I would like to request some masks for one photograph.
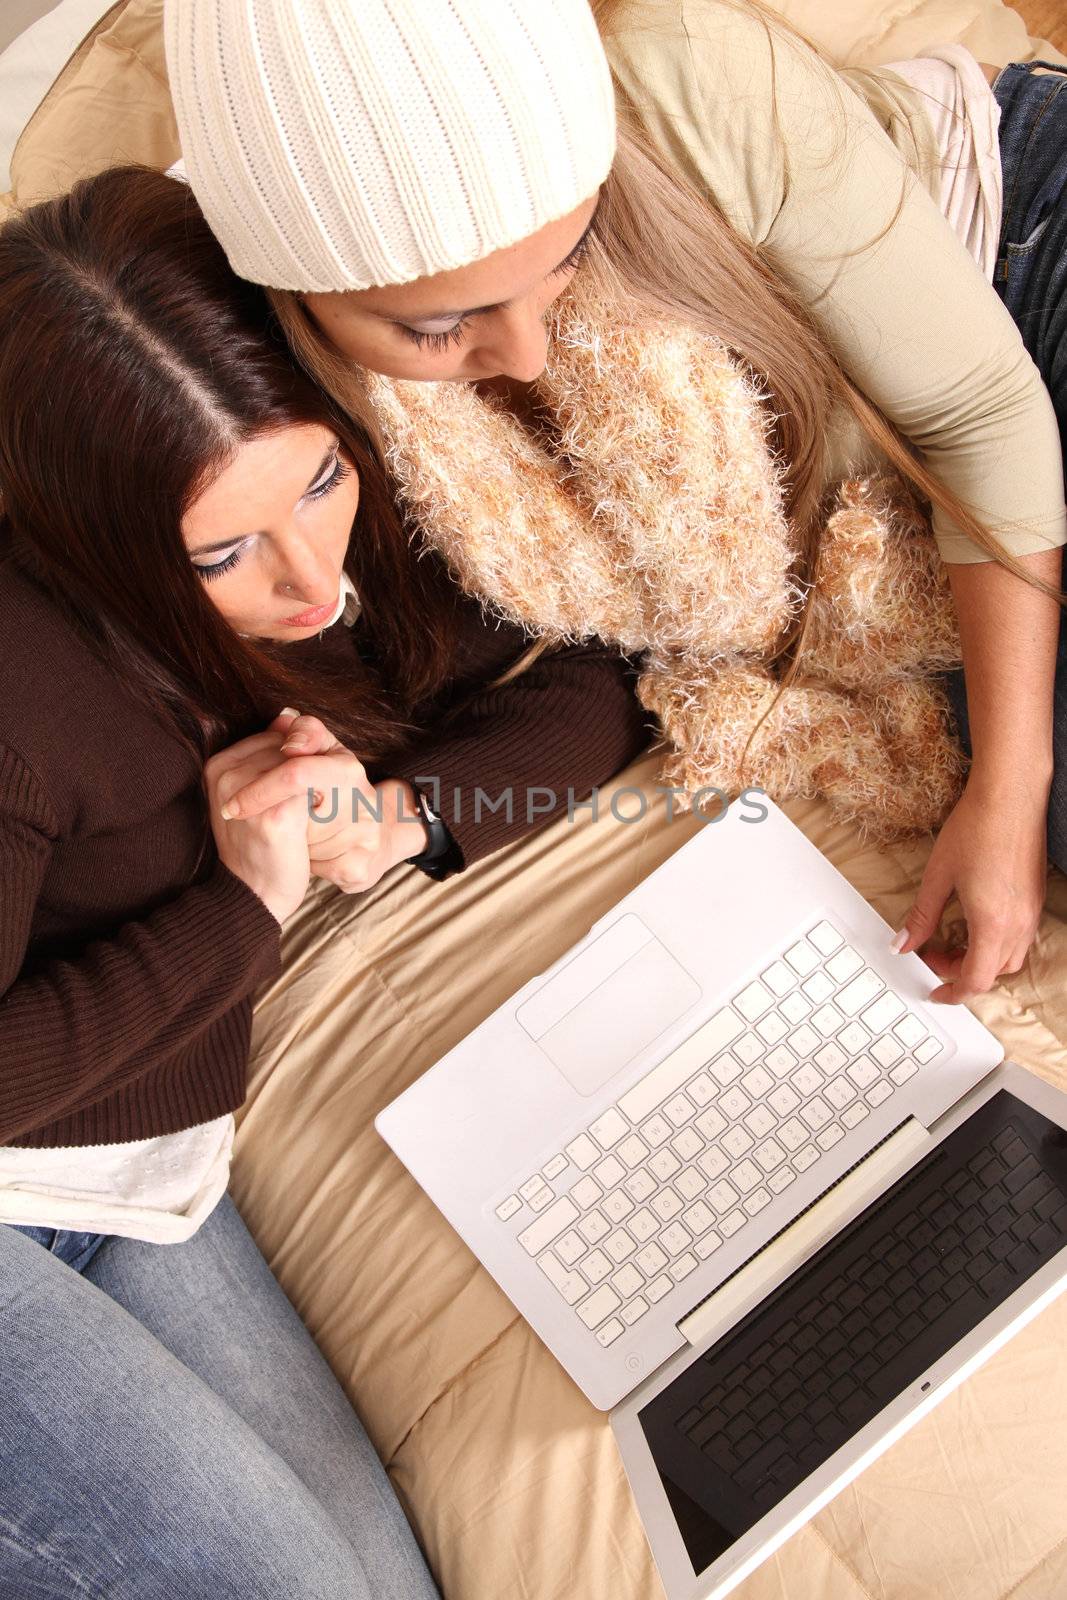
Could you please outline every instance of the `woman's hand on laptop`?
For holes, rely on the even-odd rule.
[[[1046,820],[1044,803],[1030,807],[1017,795],[1011,804],[994,803],[975,788],[972,779],[944,825],[931,852],[917,897],[900,930],[908,935],[900,951],[917,951],[942,981],[929,998],[940,1002],[961,1003],[989,990],[1000,976],[1021,970],[1035,936],[1046,892]],[[945,906],[955,892],[967,924],[967,946],[950,951],[920,950],[937,932]]]
[[[426,828],[417,810],[410,785],[395,779],[372,785],[360,760],[336,739],[320,719],[287,709],[271,722],[268,733],[277,739],[277,757],[270,767],[231,795],[228,810],[243,817],[254,815],[293,795],[305,796],[310,867],[313,874],[352,894],[372,888],[392,866],[421,853],[427,842]]]

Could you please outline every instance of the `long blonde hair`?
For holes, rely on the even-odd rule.
[[[907,441],[844,372],[806,306],[775,269],[772,261],[732,227],[715,203],[663,157],[620,92],[618,154],[602,190],[588,270],[608,270],[650,320],[682,322],[724,343],[760,382],[774,417],[773,444],[782,465],[785,502],[801,551],[797,575],[810,599],[773,654],[782,669],[781,689],[795,678],[809,621],[817,571],[827,464],[827,439],[834,409],[842,405],[855,419],[867,440],[882,452],[920,499],[938,508],[993,559],[1032,586],[1064,603],[1059,591],[1028,571],[953,492],[923,466]],[[354,415],[370,437],[378,436],[373,415],[357,371],[325,339],[295,293],[271,290],[270,299],[294,353],[335,399]],[[820,55],[813,44],[755,0],[722,0],[761,21],[771,38],[781,37],[787,47]],[[609,37],[623,0],[590,0],[602,35]]]

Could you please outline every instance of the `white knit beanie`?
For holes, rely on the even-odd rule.
[[[257,283],[300,291],[338,291],[401,283],[472,263],[569,213],[593,195],[610,170],[615,148],[615,110],[609,67],[587,0],[165,0],[167,67],[189,182],[237,274]]]

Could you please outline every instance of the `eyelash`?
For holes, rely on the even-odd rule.
[[[331,474],[319,485],[306,494],[305,499],[316,500],[323,498],[337,488],[349,475],[350,469],[342,460],[338,459]],[[209,582],[222,576],[234,568],[242,558],[242,548],[240,547],[220,562],[208,565],[194,565],[198,576]]]
[[[420,350],[427,349],[436,354],[444,352],[450,344],[459,345],[462,341],[471,319],[465,318],[445,332],[429,333],[411,328],[403,324],[397,324],[401,330]],[[593,235],[587,234],[564,261],[550,273],[550,277],[561,276],[578,268],[588,251]]]

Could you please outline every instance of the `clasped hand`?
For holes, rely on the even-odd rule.
[[[425,849],[426,833],[409,784],[392,778],[374,786],[358,758],[335,738],[319,719],[286,709],[262,733],[248,737],[208,759],[204,776],[213,830],[221,861],[258,893],[280,922],[300,904],[310,876],[317,876],[352,894],[372,888],[391,867]]]

